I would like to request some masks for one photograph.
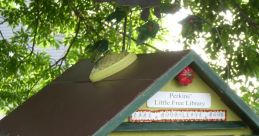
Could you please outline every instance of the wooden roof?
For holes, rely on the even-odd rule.
[[[74,136],[97,135],[106,135],[118,127],[122,123],[124,119],[130,115],[149,98],[154,94],[168,81],[174,78],[186,66],[191,65],[195,70],[203,79],[207,83],[213,88],[227,105],[235,112],[257,133],[259,129],[259,122],[256,116],[242,100],[232,92],[229,88],[194,52],[188,50],[187,51],[147,54],[138,56],[138,60],[131,65],[126,69],[118,73],[99,82],[94,83],[90,82],[88,78],[93,65],[89,60],[85,60],[78,63],[72,67],[46,87],[15,110],[2,120],[0,122],[0,135],[7,135],[11,136],[15,135],[26,136]]]

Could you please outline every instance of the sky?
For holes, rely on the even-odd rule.
[[[182,25],[178,23],[188,16],[192,14],[190,10],[185,9],[181,9],[181,10],[177,12],[174,14],[169,14],[165,15],[162,19],[162,25],[161,23],[162,28],[164,28],[168,30],[168,34],[164,36],[164,40],[162,41],[155,41],[154,46],[161,50],[166,51],[176,51],[183,50],[183,45],[184,47],[183,40],[181,35]],[[191,49],[195,51],[198,54],[206,61],[208,61],[208,58],[207,58],[205,53],[202,48],[203,47],[205,46],[205,42],[204,39],[199,39],[197,45],[191,47]]]
[[[162,28],[164,28],[168,30],[168,35],[165,35],[164,37],[166,41],[156,41],[154,45],[158,48],[162,50],[175,51],[181,50],[183,49],[183,45],[179,42],[180,38],[182,27],[178,22],[187,17],[188,16],[188,12],[185,10],[181,10],[181,11],[174,14],[168,14],[162,18]]]

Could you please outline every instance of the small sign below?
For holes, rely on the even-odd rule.
[[[211,95],[208,93],[196,93],[178,92],[157,92],[155,95],[150,98],[147,102],[147,107],[152,108],[210,108],[211,106]]]
[[[140,110],[135,112],[130,116],[129,121],[132,122],[177,122],[196,121],[226,121],[226,118],[227,114],[226,110],[158,110],[154,111],[146,110]]]

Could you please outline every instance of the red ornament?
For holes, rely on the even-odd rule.
[[[193,75],[193,71],[191,67],[187,67],[183,69],[177,76],[177,80],[180,85],[186,86],[191,83],[192,83]]]

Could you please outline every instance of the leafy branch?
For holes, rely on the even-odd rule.
[[[39,6],[40,6],[38,1],[36,1],[37,3],[37,11],[36,16],[37,14],[36,18],[36,22],[35,31],[34,33],[32,46],[31,51],[29,55],[30,57],[33,53],[35,48],[36,42],[36,38],[38,34],[38,30],[40,17],[41,15],[40,14],[40,10]]]
[[[71,41],[66,52],[64,56],[58,60],[52,65],[50,65],[49,69],[46,69],[45,72],[44,71],[40,73],[43,73],[43,74],[48,71],[52,69],[53,67],[58,65],[59,66],[59,70],[60,69],[64,61],[67,57],[69,53],[77,38],[80,30],[81,19],[79,18],[78,22],[75,29],[75,35]],[[42,78],[38,78],[34,84],[29,88],[31,89],[28,89],[27,94],[27,98],[28,98],[30,93],[36,86]],[[37,33],[36,35],[36,32],[34,36],[36,37]],[[34,43],[33,45],[35,45]],[[39,77],[41,77],[40,75]]]
[[[155,47],[154,46],[147,43],[141,43],[148,47],[149,47],[153,49],[157,52],[163,52],[161,50]],[[135,42],[137,42],[137,40],[131,37],[131,41],[132,40]]]
[[[123,42],[122,51],[123,53],[126,49],[126,39],[127,25],[127,17],[126,15],[124,19],[123,30]]]
[[[33,40],[30,53],[23,58],[25,59],[23,59],[18,63],[17,67],[20,67],[22,64],[23,63],[30,58],[31,58],[31,57],[34,53],[35,47],[37,43],[36,41],[38,40],[36,40],[38,33],[38,32],[40,21],[41,16],[40,12],[40,8],[39,5],[40,7],[39,1],[36,1],[36,6],[37,6],[36,10],[37,8],[36,12],[35,27],[33,36]]]
[[[27,96],[25,97],[29,98],[30,94],[33,90],[39,83],[42,79],[42,76],[44,76],[44,74],[52,70],[52,68],[56,65],[50,65],[49,68],[48,68],[44,70],[40,73],[39,73],[34,77],[40,77],[37,79],[36,80],[32,85],[27,91],[27,95],[26,93]]]
[[[4,19],[1,23],[0,21],[0,25],[4,24],[7,20],[8,19]]]
[[[152,45],[145,42],[141,44],[145,44],[144,45],[151,48],[158,52],[161,52],[161,50],[157,48]],[[134,38],[129,35],[125,35],[128,37],[130,37],[128,38],[135,42],[137,42],[137,39]],[[120,34],[124,34],[124,32],[119,32]]]
[[[3,39],[3,40],[7,41],[6,40],[1,30],[0,29],[0,34]]]
[[[75,35],[70,42],[70,43],[66,52],[65,55],[55,62],[52,66],[59,65],[59,69],[61,67],[64,61],[67,57],[69,53],[77,38],[80,30],[81,24],[81,20],[80,17],[76,25],[75,31]]]
[[[255,29],[259,29],[259,23],[258,23],[249,17],[244,11],[238,3],[234,0],[232,0],[234,6],[237,8],[240,15],[245,21],[246,19],[246,21],[249,25]]]

